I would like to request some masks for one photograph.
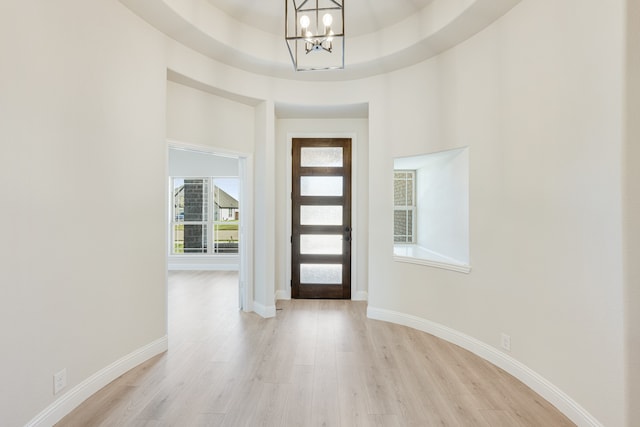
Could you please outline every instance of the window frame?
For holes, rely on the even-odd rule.
[[[216,226],[228,224],[228,221],[217,219],[218,214],[216,213],[214,192],[217,187],[214,182],[218,179],[237,179],[239,182],[239,177],[205,176],[170,176],[170,198],[171,210],[169,256],[184,256],[188,257],[197,256],[212,256],[216,257],[227,256],[239,256],[239,247],[232,252],[221,251],[216,245],[215,235],[216,231]],[[199,221],[184,221],[184,209],[182,219],[178,219],[179,209],[175,194],[176,186],[176,180],[182,180],[184,185],[184,180],[202,180],[207,182],[207,219]],[[180,225],[201,225],[206,228],[206,245],[201,252],[184,252],[184,245],[183,248],[183,252],[176,252],[176,228]],[[229,214],[233,210],[229,207]],[[228,208],[219,208],[220,211]],[[239,213],[240,205],[237,210]],[[237,241],[239,246],[239,238]]]
[[[409,245],[416,244],[417,240],[417,232],[416,228],[417,224],[417,202],[416,198],[417,194],[416,187],[416,170],[398,169],[394,169],[394,231],[393,235],[394,239],[394,245]],[[396,205],[396,196],[395,192],[396,190],[395,182],[400,179],[396,178],[396,173],[403,173],[411,175],[412,189],[411,196],[412,204]],[[407,233],[401,235],[396,234],[395,225],[395,213],[399,211],[406,212],[411,212],[411,234]],[[396,236],[405,236],[405,238],[410,237],[410,240],[400,241],[396,241]],[[405,200],[408,200],[407,191],[405,190]],[[404,181],[406,182],[409,180],[405,178]],[[408,188],[405,184],[405,189]]]
[[[393,243],[393,255],[394,261],[429,266],[469,274],[471,270],[469,248],[469,147],[461,147],[442,151],[394,158],[394,171],[415,170],[416,212],[415,218],[417,227],[415,231],[416,240],[413,244],[398,242]]]

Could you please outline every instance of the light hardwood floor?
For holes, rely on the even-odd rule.
[[[267,319],[237,310],[237,274],[230,272],[171,272],[169,278],[169,350],[125,374],[94,395],[62,420],[57,426],[388,426],[483,426],[487,427],[550,426],[574,425],[551,405],[510,375],[461,348],[416,330],[366,318],[366,304],[362,302],[314,300],[279,301],[276,319]]]

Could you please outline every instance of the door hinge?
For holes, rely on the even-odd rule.
[[[291,235],[290,237],[290,243],[294,242],[293,241],[293,239]]]

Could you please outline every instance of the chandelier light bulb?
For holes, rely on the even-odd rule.
[[[333,19],[331,14],[327,13],[323,16],[323,22],[325,26],[326,27],[330,27],[332,23]]]
[[[306,15],[302,15],[300,19],[300,24],[302,28],[306,29],[309,27],[310,23],[310,18]]]
[[[295,71],[322,70],[344,69],[345,64],[344,20],[343,0],[285,0],[284,10],[285,14],[285,38],[287,46]]]

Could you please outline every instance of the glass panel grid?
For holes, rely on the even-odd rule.
[[[343,167],[343,147],[301,147],[301,167]]]
[[[208,228],[206,224],[183,224],[183,253],[207,253]]]
[[[414,214],[413,210],[409,209],[405,210],[399,209],[394,210],[394,241],[399,242],[414,243],[414,235],[413,231],[414,227]]]
[[[172,191],[173,217],[174,221],[180,221],[184,220],[184,179],[180,178],[174,178],[173,181]]]
[[[394,204],[397,206],[406,206],[407,202],[407,183],[405,179],[394,179]]]
[[[214,253],[238,253],[238,222],[218,222],[214,224]]]
[[[343,206],[321,205],[300,205],[300,225],[342,225],[343,221]]]
[[[300,283],[309,284],[342,284],[342,264],[300,264]]]
[[[174,224],[173,229],[173,254],[180,254],[184,253],[184,224]]]
[[[211,254],[238,253],[239,223],[238,178],[185,178],[177,177],[172,179],[172,196],[173,213],[171,254]]]
[[[412,243],[415,241],[414,232],[415,214],[415,171],[409,170],[396,170],[394,174],[394,243]]]
[[[184,192],[184,208],[183,212],[184,216],[184,221],[208,221],[209,201],[209,179],[184,179],[183,194]]]
[[[302,176],[300,181],[301,187],[301,196],[343,196],[343,176]]]
[[[323,235],[315,234],[313,235],[300,235],[300,253],[305,254],[340,255],[343,253],[343,240],[342,235]]]

